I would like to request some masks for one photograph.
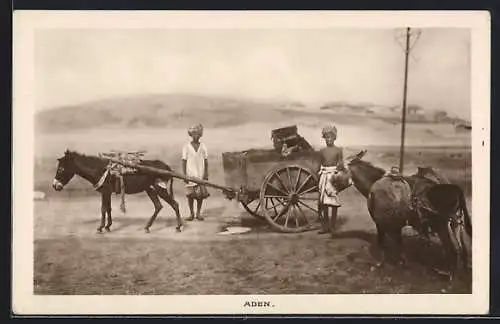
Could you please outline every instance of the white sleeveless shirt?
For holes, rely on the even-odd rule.
[[[202,179],[204,174],[205,166],[205,159],[208,159],[208,154],[206,146],[201,141],[199,147],[196,152],[191,143],[187,143],[183,148],[182,153],[182,159],[186,161],[186,176],[194,177]],[[186,186],[195,186],[195,183],[189,182]]]

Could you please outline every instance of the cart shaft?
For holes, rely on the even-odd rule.
[[[236,193],[238,191],[233,188],[221,185],[216,184],[197,178],[187,176],[170,170],[166,170],[147,166],[125,161],[120,160],[112,158],[106,158],[104,159],[127,167],[134,168],[141,171],[153,173],[159,175],[164,175],[169,176],[180,179],[185,180],[210,187],[222,190],[226,192]]]

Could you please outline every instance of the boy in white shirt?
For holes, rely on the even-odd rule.
[[[192,137],[192,141],[184,146],[182,152],[182,165],[184,175],[205,180],[208,180],[208,155],[206,146],[200,142],[200,139],[203,134],[203,126],[200,124],[189,127],[188,134]],[[203,200],[209,197],[209,193],[204,185],[201,185],[185,180],[186,186],[186,194],[190,210],[190,217],[186,220],[191,221],[195,219],[202,221],[201,210]],[[197,200],[197,208],[196,217],[193,211],[194,200]]]

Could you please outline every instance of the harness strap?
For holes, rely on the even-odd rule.
[[[110,169],[108,164],[105,171],[99,180],[94,186],[94,189],[97,190],[101,189],[104,183],[110,172]]]

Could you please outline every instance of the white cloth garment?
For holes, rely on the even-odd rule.
[[[328,205],[340,207],[341,205],[340,201],[338,197],[338,193],[336,189],[333,185],[333,179],[339,171],[338,172],[337,167],[333,166],[329,167],[321,166],[319,173],[320,178],[319,183],[320,203],[324,205]]]
[[[186,176],[202,179],[204,174],[205,166],[205,159],[208,159],[208,154],[206,146],[201,142],[198,149],[196,152],[191,143],[187,143],[183,148],[182,153],[182,159],[186,161]],[[190,182],[185,186],[193,187],[197,185],[196,183]]]

